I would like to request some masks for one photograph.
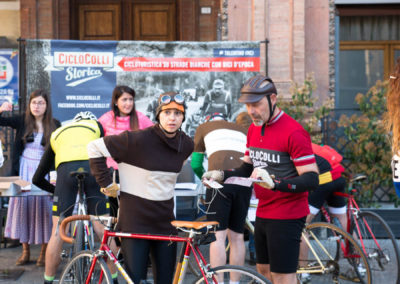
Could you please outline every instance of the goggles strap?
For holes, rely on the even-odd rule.
[[[164,133],[172,135],[170,134],[176,134],[180,129],[180,128],[177,130],[173,132],[170,132],[164,129],[162,125],[159,123],[160,128]]]

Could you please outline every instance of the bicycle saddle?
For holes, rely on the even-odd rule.
[[[88,176],[89,174],[90,173],[86,171],[82,168],[80,168],[76,171],[74,171],[70,172],[70,176],[73,177],[77,177],[78,179],[82,179]]]
[[[196,230],[199,230],[206,227],[211,226],[218,226],[219,224],[218,222],[214,221],[204,221],[206,222],[198,221],[181,221],[175,220],[170,223],[175,227],[184,227],[190,229],[192,228]]]

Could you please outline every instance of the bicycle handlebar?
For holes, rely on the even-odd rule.
[[[83,220],[92,221],[98,221],[96,220],[105,221],[111,221],[111,223],[116,223],[118,218],[106,216],[83,215],[73,215],[63,219],[60,225],[59,231],[61,239],[66,242],[71,244],[75,241],[73,237],[69,237],[65,232],[65,231],[67,224],[73,221]]]

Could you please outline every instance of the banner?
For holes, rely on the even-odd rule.
[[[27,89],[29,93],[38,88],[46,88],[51,94],[53,112],[54,116],[62,121],[71,119],[77,112],[88,110],[99,116],[110,110],[112,91],[116,85],[127,85],[136,91],[135,104],[137,110],[147,115],[153,120],[158,96],[163,92],[174,91],[183,93],[188,107],[183,129],[192,136],[198,125],[203,122],[206,116],[215,112],[224,113],[231,121],[239,112],[244,110],[244,106],[237,102],[241,86],[244,81],[260,71],[260,42],[152,42],[130,41],[72,41],[50,40],[27,40],[26,53],[32,55],[27,57]]]
[[[3,49],[5,50],[0,50],[0,106],[3,102],[7,101],[11,103],[16,107],[18,106],[19,90],[19,85],[18,55],[17,51],[9,50]]]

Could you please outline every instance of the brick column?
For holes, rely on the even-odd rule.
[[[70,38],[69,11],[69,0],[20,0],[21,16],[21,37],[28,39],[57,39],[61,38],[66,39]]]

